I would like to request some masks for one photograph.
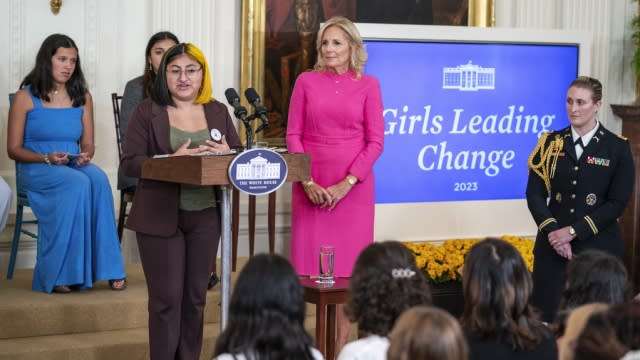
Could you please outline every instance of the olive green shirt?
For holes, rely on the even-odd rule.
[[[202,210],[211,207],[215,207],[216,202],[216,198],[214,186],[205,186],[186,184],[181,184],[179,207],[182,210],[193,211]],[[190,138],[191,142],[189,148],[195,148],[201,145],[207,145],[205,141],[210,139],[209,133],[209,129],[204,129],[194,132],[187,132],[171,126],[170,129],[170,143],[173,150],[175,151]]]

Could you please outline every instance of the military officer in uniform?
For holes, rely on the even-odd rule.
[[[595,118],[602,105],[602,84],[596,79],[581,75],[571,83],[566,96],[566,108],[570,126],[561,130],[544,134],[529,157],[529,174],[526,192],[528,207],[538,227],[534,250],[533,291],[532,303],[542,311],[542,320],[550,322],[554,319],[565,284],[566,266],[572,256],[587,249],[599,249],[610,253],[622,259],[624,246],[618,221],[631,195],[634,182],[634,166],[629,142],[624,138],[610,132]]]

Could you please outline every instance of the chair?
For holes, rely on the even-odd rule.
[[[28,230],[23,228],[23,225],[28,224],[38,225],[38,220],[23,220],[23,215],[24,207],[29,207],[29,203],[26,192],[21,188],[18,173],[16,170],[17,205],[16,210],[15,225],[9,262],[6,276],[8,280],[12,279],[16,260],[17,254],[21,233],[29,236],[37,241],[38,239],[38,235]]]
[[[135,190],[128,188],[120,190],[120,200],[118,221],[117,228],[120,243],[122,243],[124,224],[127,213],[128,204],[133,202]],[[118,158],[120,163],[122,156],[122,142],[120,134],[120,103],[123,96],[113,93],[111,95],[114,118],[118,152]]]
[[[28,224],[38,225],[38,220],[23,220],[23,215],[24,207],[29,207],[29,203],[26,192],[22,187],[18,172],[16,167],[16,190],[17,200],[15,224],[10,257],[6,277],[8,280],[12,279],[15,265],[20,238],[23,233],[38,241],[38,235],[28,230],[23,228],[23,225]],[[10,104],[15,94],[10,92],[9,97]]]

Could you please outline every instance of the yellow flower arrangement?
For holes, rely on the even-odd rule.
[[[474,244],[483,239],[461,239],[459,240],[447,240],[438,246],[428,242],[405,242],[404,245],[414,252],[416,259],[417,267],[425,272],[428,281],[432,284],[438,284],[450,281],[461,281],[461,276],[458,271],[464,263],[464,256]],[[522,256],[529,271],[533,271],[533,250],[534,240],[529,238],[519,237],[510,235],[506,235],[499,238],[508,242],[516,247]]]

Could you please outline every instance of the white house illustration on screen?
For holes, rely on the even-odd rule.
[[[241,180],[278,179],[280,176],[280,163],[271,163],[266,159],[259,155],[243,164],[237,164],[236,171],[236,179]]]
[[[484,68],[469,61],[469,63],[453,67],[447,67],[443,68],[443,89],[457,89],[461,91],[494,90],[495,88],[495,68]]]

